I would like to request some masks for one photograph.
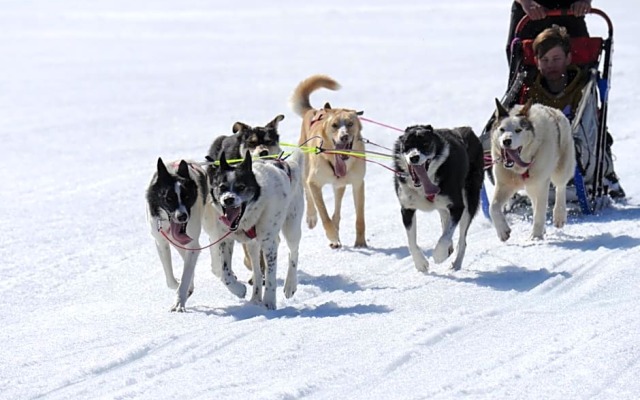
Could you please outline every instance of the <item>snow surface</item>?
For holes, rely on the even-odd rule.
[[[0,189],[0,221],[5,233],[0,243],[0,399],[301,399],[640,399],[640,225],[637,111],[640,107],[638,1],[595,1],[615,22],[615,47],[609,124],[616,141],[613,148],[628,200],[592,216],[573,215],[563,231],[548,224],[546,240],[529,242],[531,220],[512,213],[512,240],[501,244],[488,220],[479,214],[471,227],[463,270],[454,273],[429,257],[440,232],[437,214],[419,214],[419,242],[431,262],[431,272],[422,275],[412,265],[389,170],[369,163],[366,182],[367,249],[354,249],[354,216],[350,189],[345,198],[341,234],[344,248],[331,251],[322,229],[303,229],[298,293],[288,301],[278,289],[278,310],[270,311],[232,296],[211,273],[206,251],[196,267],[196,290],[183,314],[169,313],[175,294],[167,287],[144,214],[144,192],[158,158],[202,158],[216,135],[229,134],[235,121],[261,126],[282,112],[286,117],[280,126],[283,142],[297,142],[300,120],[288,107],[287,100],[299,81],[315,73],[329,74],[342,84],[343,90],[315,92],[311,103],[363,109],[368,118],[401,128],[421,122],[443,127],[470,125],[479,133],[506,86],[507,69],[504,51],[510,6],[507,0],[285,1],[212,2],[201,0],[28,1],[6,0],[0,3],[0,149],[5,170]],[[398,132],[367,123],[363,132],[369,140],[390,148]],[[250,278],[238,249],[234,256],[235,271],[243,282]],[[604,24],[596,16],[588,19],[593,34],[605,35]],[[278,282],[283,283],[286,248],[283,242]]]

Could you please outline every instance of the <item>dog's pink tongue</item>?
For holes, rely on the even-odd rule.
[[[343,177],[346,175],[347,171],[345,160],[343,159],[341,154],[336,154],[335,157],[334,174],[339,178]]]
[[[235,221],[238,216],[240,212],[240,207],[228,207],[224,209],[224,213],[219,219],[220,221],[228,227],[231,227],[233,222]]]
[[[170,233],[175,241],[182,245],[185,245],[191,242],[192,240],[185,232],[181,232],[181,230],[182,224],[174,223],[175,222],[170,222]]]
[[[529,167],[531,164],[531,162],[524,162],[520,157],[519,151],[514,149],[505,149],[505,151],[508,157],[509,158],[515,162],[518,166],[523,167]]]
[[[421,183],[423,188],[423,190],[426,196],[434,195],[438,194],[440,190],[439,187],[432,183],[428,176],[426,168],[422,165],[423,166],[414,166],[413,168]]]

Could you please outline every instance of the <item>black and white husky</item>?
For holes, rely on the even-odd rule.
[[[298,249],[301,236],[301,222],[304,210],[303,188],[301,178],[304,166],[302,153],[297,149],[288,160],[253,160],[247,151],[244,160],[236,166],[229,165],[224,152],[220,154],[219,165],[210,165],[208,172],[210,181],[212,200],[216,215],[214,229],[218,237],[229,235],[212,247],[214,271],[231,292],[241,298],[246,295],[246,286],[237,279],[231,266],[234,242],[246,243],[253,271],[252,302],[261,303],[269,309],[276,309],[276,277],[279,233],[282,232],[289,249],[288,269],[284,287],[285,298],[292,297],[297,288]],[[265,272],[263,294],[263,278],[259,260],[261,252],[264,258]]]
[[[247,150],[251,153],[253,157],[264,157],[270,155],[278,155],[281,151],[279,142],[278,123],[284,119],[284,115],[277,115],[275,118],[263,127],[253,127],[241,122],[237,122],[233,125],[232,130],[234,134],[229,136],[222,135],[217,137],[209,148],[208,157],[214,160],[219,160],[221,153],[225,152],[227,160],[241,159]]]
[[[483,152],[481,143],[471,128],[465,127],[450,129],[434,129],[429,125],[415,125],[407,128],[402,136],[396,141],[394,151],[395,167],[397,171],[395,178],[395,190],[401,206],[401,212],[408,239],[408,246],[416,268],[420,271],[427,272],[430,265],[416,242],[416,210],[428,211],[437,210],[441,217],[442,233],[433,252],[434,262],[441,263],[453,253],[452,237],[457,226],[460,225],[457,255],[451,266],[452,270],[460,270],[466,247],[466,235],[471,222],[478,208],[483,177]]]
[[[185,311],[185,304],[188,297],[194,292],[194,272],[197,259],[200,252],[199,238],[203,227],[210,235],[213,231],[213,209],[209,195],[209,189],[208,180],[204,169],[195,163],[182,160],[165,164],[160,157],[157,163],[157,171],[153,176],[146,192],[147,210],[147,218],[164,271],[167,285],[170,289],[177,289],[177,298],[170,311]],[[184,261],[182,278],[178,281],[174,276],[170,248],[173,244]]]

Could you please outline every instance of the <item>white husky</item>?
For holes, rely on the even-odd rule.
[[[276,273],[278,249],[278,236],[281,230],[289,248],[288,270],[284,288],[285,298],[291,298],[297,289],[298,248],[301,237],[301,223],[304,211],[304,199],[302,179],[303,169],[303,154],[297,149],[292,155],[290,160],[252,161],[250,153],[246,153],[245,160],[236,167],[228,165],[224,151],[220,157],[219,166],[210,165],[209,174],[213,204],[217,217],[215,228],[218,238],[228,234],[225,239],[215,244],[212,248],[214,271],[231,292],[241,298],[246,295],[246,286],[238,281],[231,267],[232,254],[235,241],[246,243],[253,272],[253,289],[251,302],[263,304],[268,309],[276,309]],[[261,252],[264,256],[265,272],[265,286],[263,295],[263,278],[259,260]]]
[[[555,187],[555,204],[553,210],[553,225],[559,228],[564,226],[567,220],[566,197],[566,185],[573,176],[576,165],[574,142],[569,121],[560,110],[539,104],[516,105],[508,112],[496,98],[496,118],[492,127],[491,142],[491,151],[494,162],[493,169],[496,185],[490,208],[490,215],[500,240],[505,241],[509,239],[511,231],[504,216],[503,207],[516,191],[524,188],[533,203],[533,224],[532,239],[542,239],[544,235],[546,214],[550,185],[551,181]]]

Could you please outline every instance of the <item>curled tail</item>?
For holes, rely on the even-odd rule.
[[[307,111],[313,109],[310,103],[309,96],[310,98],[311,93],[320,88],[324,88],[332,90],[338,90],[340,87],[339,83],[333,79],[325,75],[314,75],[299,83],[291,96],[290,103],[292,110],[300,116],[303,117]]]

